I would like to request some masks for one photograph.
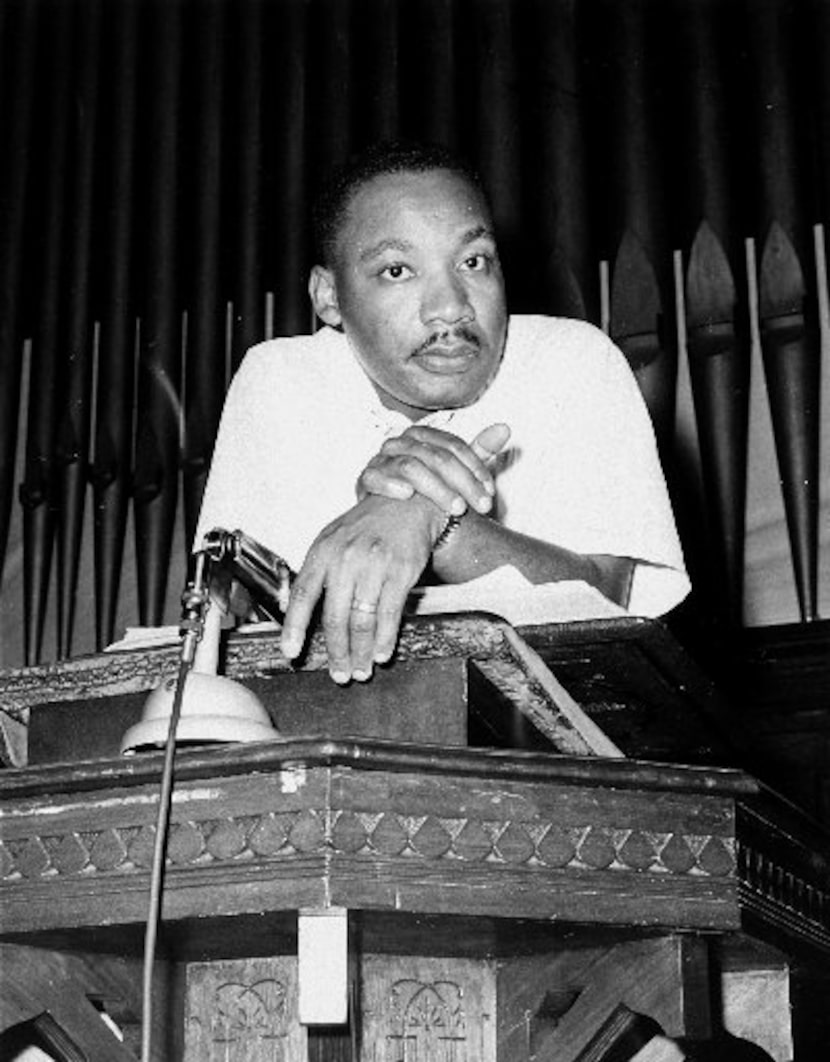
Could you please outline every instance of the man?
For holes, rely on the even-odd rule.
[[[314,336],[265,342],[248,353],[228,392],[195,543],[212,527],[240,528],[280,555],[297,571],[283,625],[281,648],[289,659],[300,655],[314,611],[320,601],[331,674],[336,682],[363,681],[392,656],[407,595],[427,570],[443,582],[464,582],[511,563],[532,583],[580,579],[634,612],[655,615],[669,610],[686,595],[688,584],[648,416],[626,361],[605,335],[583,321],[507,315],[504,282],[488,203],[475,176],[442,150],[394,147],[376,149],[347,169],[322,199],[315,218],[319,258],[310,275],[310,298],[323,326]]]

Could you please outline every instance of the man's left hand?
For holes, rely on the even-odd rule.
[[[387,440],[362,472],[357,482],[357,495],[359,499],[371,494],[404,500],[418,494],[432,502],[445,512],[460,516],[470,507],[483,515],[491,510],[495,489],[494,477],[489,465],[510,439],[510,431],[506,424],[495,423],[482,430],[469,444],[459,437],[447,431],[416,423],[405,430],[401,435]]]

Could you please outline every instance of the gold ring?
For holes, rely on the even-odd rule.
[[[373,603],[354,600],[351,605],[351,610],[369,614],[373,614],[377,612],[377,606]]]

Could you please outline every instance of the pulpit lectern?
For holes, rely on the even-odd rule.
[[[177,759],[154,994],[154,1057],[161,1062],[306,1062],[564,1062],[635,1057],[659,1031],[683,1048],[704,1050],[728,1032],[737,1044],[748,1036],[774,1059],[812,1059],[825,1034],[830,928],[828,842],[821,829],[736,766],[741,743],[712,689],[659,622],[626,618],[513,629],[493,616],[473,614],[412,619],[403,628],[397,661],[365,686],[336,689],[325,674],[322,646],[316,641],[298,670],[281,658],[274,633],[232,635],[224,671],[257,691],[284,737],[277,742],[183,748]],[[2,675],[0,707],[28,727],[29,763],[0,771],[3,798],[0,852],[0,1029],[28,1024],[58,1057],[104,1062],[134,1059],[141,1012],[140,967],[161,754],[118,757],[119,736],[138,718],[145,695],[175,666],[176,647],[105,654]],[[344,962],[349,1019],[341,1025],[307,1019],[329,988],[329,960]]]

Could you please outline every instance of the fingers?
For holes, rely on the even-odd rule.
[[[380,452],[396,455],[409,453],[429,463],[432,456],[435,460],[437,469],[447,468],[458,462],[476,479],[483,484],[491,480],[491,474],[481,459],[463,439],[453,433],[422,425],[415,424],[399,436],[387,440]]]
[[[356,493],[358,500],[373,494],[397,500],[406,500],[415,494],[415,487],[396,470],[393,465],[380,455],[376,455],[370,461],[359,477],[357,482]]]
[[[379,454],[369,465],[361,478],[368,491],[380,493],[392,482],[398,484],[409,483],[416,492],[429,499],[443,511],[460,515],[470,506],[480,513],[489,512],[496,485],[483,457],[490,458],[503,444],[509,434],[507,426],[492,426],[477,437],[481,441],[478,452],[458,437],[434,428],[414,426],[398,437],[386,441]]]
[[[509,427],[502,423],[495,423],[482,430],[471,443],[471,450],[486,464],[501,451],[509,440],[511,432]]]
[[[383,574],[381,570],[370,568],[351,577],[344,571],[345,577],[329,582],[323,608],[323,622],[331,676],[336,683],[345,684],[353,678],[363,682],[371,676],[378,608]]]
[[[377,620],[373,661],[379,664],[387,663],[394,653],[407,597],[410,587],[388,579],[382,589],[378,603]]]
[[[371,678],[375,663],[386,663],[393,654],[401,621],[406,594],[390,580],[379,587],[372,577],[354,585],[350,601],[344,596],[328,596],[324,605],[323,620],[329,657],[329,670],[334,681],[344,685],[352,679],[363,682]]]
[[[390,498],[394,500],[406,500],[414,495],[415,487],[377,456],[371,460],[358,479],[356,493],[358,500],[372,494]]]
[[[302,651],[317,604],[322,600],[321,616],[331,677],[339,684],[370,679],[375,664],[388,661],[394,652],[406,598],[428,559],[433,537],[431,507],[402,507],[373,497],[359,504],[327,527],[316,539],[291,588],[291,596],[282,627],[281,647],[286,658],[295,659]]]
[[[283,620],[280,645],[283,655],[289,659],[295,659],[302,651],[313,612],[322,593],[324,584],[324,569],[315,565],[311,553],[291,586],[289,602]]]
[[[388,440],[359,476],[356,491],[359,500],[371,494],[397,500],[406,500],[416,493],[428,499],[445,512],[461,516],[469,505],[482,514],[490,511],[495,490],[493,475],[488,465],[510,438],[510,429],[504,424],[496,423],[485,428],[470,445],[451,433],[423,425],[414,425],[397,437]]]
[[[476,505],[489,503],[490,496],[468,473],[462,478],[450,471],[440,474],[422,460],[409,454],[396,457],[386,456],[367,466],[360,478],[360,486],[365,492],[403,500],[417,493],[434,503],[441,511],[461,515],[466,511],[468,504]]]

